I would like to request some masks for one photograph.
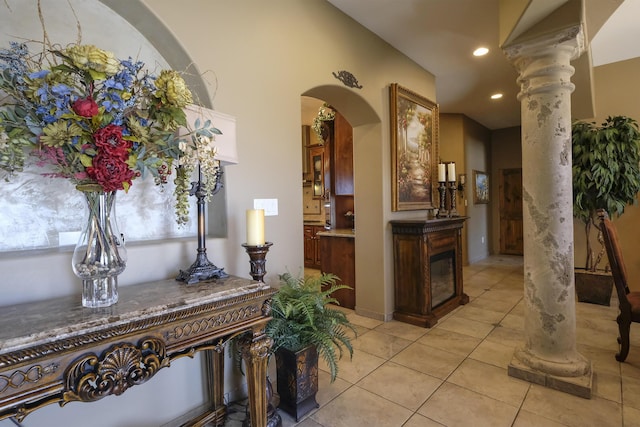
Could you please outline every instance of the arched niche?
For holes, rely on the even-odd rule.
[[[141,1],[93,0],[85,1],[71,0],[63,5],[56,5],[46,1],[41,4],[42,23],[39,18],[38,5],[36,1],[7,0],[1,7],[0,25],[3,29],[0,39],[0,47],[7,47],[10,41],[43,41],[45,30],[50,43],[61,48],[80,39],[83,44],[93,44],[114,52],[118,58],[132,57],[142,60],[152,73],[170,67],[182,72],[198,103],[208,107],[212,106],[211,86],[201,74],[186,51],[170,31],[149,10]],[[44,178],[38,168],[34,167],[20,174],[0,188],[3,205],[0,209],[0,236],[0,251],[8,252],[73,246],[82,224],[83,201],[68,180]],[[197,226],[195,202],[192,202],[192,222],[185,228],[178,227],[174,220],[173,209],[170,205],[172,188],[161,191],[151,182],[136,180],[129,193],[118,197],[118,222],[128,241],[151,241],[195,236]],[[226,236],[226,217],[225,196],[222,192],[215,196],[208,213],[208,234],[214,236]]]

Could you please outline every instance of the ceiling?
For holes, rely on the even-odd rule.
[[[519,89],[516,82],[517,73],[499,48],[499,33],[498,10],[500,0],[327,0],[333,5],[400,51],[435,76],[437,100],[441,113],[462,113],[490,129],[496,129],[520,125],[520,104],[516,98]],[[592,47],[592,59],[595,66],[640,56],[640,44],[627,42],[631,40],[640,40],[640,28],[637,24],[637,18],[640,14],[640,0],[625,0],[593,38]],[[621,0],[584,0],[600,6],[606,3],[611,11]],[[477,58],[471,52],[479,46],[487,46],[490,50],[486,56]],[[496,101],[489,98],[494,92],[503,92],[503,97]],[[559,5],[567,0],[554,0]]]

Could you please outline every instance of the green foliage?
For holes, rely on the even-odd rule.
[[[573,174],[573,216],[584,223],[587,236],[587,260],[585,268],[595,270],[597,263],[592,263],[593,255],[589,241],[589,234],[597,209],[604,208],[612,217],[622,215],[626,206],[637,203],[637,195],[640,190],[640,132],[634,119],[623,116],[608,117],[599,127],[594,123],[577,121],[572,124]]]
[[[280,276],[281,286],[272,299],[271,305],[273,318],[267,325],[266,334],[274,339],[273,353],[281,346],[295,352],[311,345],[315,345],[319,354],[327,363],[331,372],[331,380],[335,380],[338,370],[337,361],[342,357],[345,347],[352,358],[353,350],[348,330],[357,333],[347,318],[345,313],[328,305],[339,303],[330,295],[337,290],[349,288],[348,286],[336,283],[338,277],[332,274],[324,274],[314,277],[295,278],[288,273]]]

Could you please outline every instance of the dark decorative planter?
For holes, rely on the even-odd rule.
[[[318,354],[315,346],[310,346],[297,352],[293,352],[287,349],[281,348],[276,352],[277,370],[277,387],[280,398],[279,408],[283,410],[295,418],[297,422],[312,410],[319,407],[315,397],[318,390]]]
[[[579,302],[583,302],[601,305],[609,306],[613,287],[613,276],[609,273],[605,273],[600,271],[592,272],[579,269],[575,269],[575,285],[577,297]]]

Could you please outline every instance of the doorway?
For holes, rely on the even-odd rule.
[[[522,199],[523,188],[522,185],[522,168],[501,169],[499,188],[500,224],[500,254],[523,255],[523,222]]]

